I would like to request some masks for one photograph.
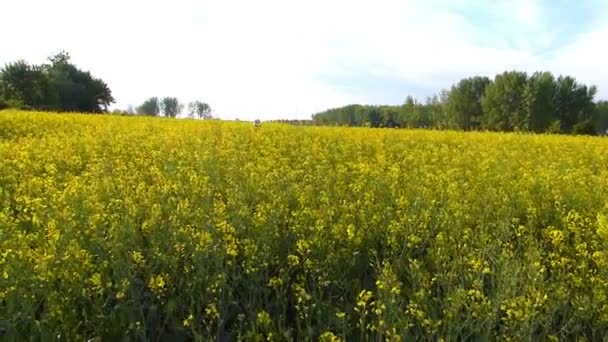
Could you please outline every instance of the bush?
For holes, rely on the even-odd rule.
[[[1,97],[0,98],[0,110],[5,109],[11,108],[16,109],[29,110],[33,109],[30,107],[25,105],[22,101],[16,100],[7,100]]]
[[[595,126],[591,120],[585,120],[574,125],[572,130],[572,134],[579,135],[596,135],[597,133]]]
[[[4,98],[0,97],[0,110],[6,109],[10,107],[8,103]]]
[[[555,134],[559,134],[562,133],[561,125],[561,121],[560,120],[556,120],[552,122],[547,129],[547,133]]]

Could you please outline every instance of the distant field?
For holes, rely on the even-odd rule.
[[[257,128],[250,124],[187,120],[31,113],[0,111],[0,340],[32,339],[78,341],[90,339],[206,340],[434,340],[503,339],[524,340],[571,339],[579,335],[593,341],[608,339],[608,138],[352,128],[296,127],[269,123]]]

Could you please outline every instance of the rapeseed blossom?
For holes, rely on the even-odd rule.
[[[471,132],[305,127],[270,124],[255,128],[245,123],[4,111],[0,113],[0,340],[53,339],[56,335],[66,340],[180,339],[187,340],[307,340],[338,341],[365,340],[600,340],[608,336],[608,142],[603,138]]]

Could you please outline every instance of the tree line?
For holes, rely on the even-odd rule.
[[[531,75],[520,71],[507,71],[492,78],[481,76],[470,77],[461,80],[450,88],[428,98],[422,104],[409,95],[402,105],[390,106],[351,105],[327,110],[313,115],[312,123],[318,125],[337,125],[383,127],[396,127],[506,131],[523,131],[579,134],[606,134],[608,127],[608,101],[593,101],[598,88],[578,83],[572,76],[555,76],[549,72],[537,72]],[[115,102],[110,89],[104,81],[76,67],[67,52],[61,52],[40,65],[32,65],[22,60],[6,64],[0,71],[0,109],[8,107],[47,111],[107,113],[109,105]],[[180,116],[186,106],[174,97],[151,97],[135,108],[131,106],[126,110],[113,110],[113,114],[175,117]],[[187,104],[187,116],[209,119],[213,110],[206,102],[194,101]],[[302,121],[297,124],[309,124],[312,122]]]
[[[126,110],[114,110],[113,114],[134,115],[157,116],[162,116],[174,118],[180,115],[184,109],[184,104],[175,97],[165,97],[161,98],[157,97],[151,97],[135,108],[130,107]],[[209,104],[197,100],[187,104],[187,115],[192,118],[208,119],[212,118],[212,110]]]
[[[495,76],[493,80],[487,77],[478,76],[462,79],[448,90],[444,89],[439,94],[427,98],[423,104],[409,95],[402,105],[392,106],[351,105],[327,110],[313,115],[314,122],[318,124],[381,127],[397,127],[503,131],[520,131],[579,134],[604,134],[608,128],[608,101],[593,101],[598,88],[578,83],[572,76],[555,76],[549,72],[537,72],[531,75],[521,71],[507,71]]]
[[[39,65],[30,64],[22,60],[6,64],[0,71],[0,109],[9,108],[44,111],[95,113],[107,113],[109,105],[116,102],[110,89],[104,81],[91,75],[90,72],[81,70],[72,63],[69,53],[63,51],[53,56],[48,58],[46,63]],[[131,107],[126,110],[113,110],[112,114],[133,115],[138,114],[142,115],[155,116],[177,117],[183,112],[184,106],[176,97],[152,97],[135,108]],[[194,101],[187,104],[188,116],[206,119],[211,118],[211,108],[206,102]]]

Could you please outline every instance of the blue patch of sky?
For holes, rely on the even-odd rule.
[[[438,92],[439,90],[429,86],[422,85],[412,81],[386,74],[376,74],[363,71],[358,72],[325,74],[318,78],[324,83],[330,85],[334,89],[348,94],[354,98],[356,104],[388,104],[395,105],[402,104],[408,95],[412,96],[422,102],[426,97]]]
[[[599,2],[595,0],[544,0],[538,2],[538,15],[533,25],[524,25],[517,17],[518,9],[508,10],[508,6],[517,6],[517,2],[508,2],[478,1],[448,6],[449,11],[460,16],[476,30],[476,34],[471,37],[472,43],[491,48],[525,49],[534,54],[539,55],[548,54],[575,41],[578,35],[590,31],[601,19],[603,15],[598,9]]]

